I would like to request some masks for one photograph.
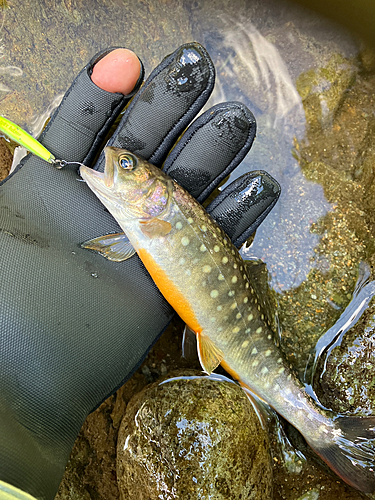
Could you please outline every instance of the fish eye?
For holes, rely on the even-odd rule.
[[[119,163],[122,168],[128,170],[132,170],[137,164],[137,159],[133,155],[127,154],[121,154],[119,158]]]

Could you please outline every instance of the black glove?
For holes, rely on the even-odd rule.
[[[110,262],[99,255],[81,248],[81,243],[103,234],[120,231],[117,224],[79,177],[72,165],[59,170],[30,154],[0,187],[1,303],[0,330],[0,479],[42,499],[52,499],[57,490],[74,441],[87,415],[131,376],[170,321],[174,312],[161,295],[136,255],[123,263]],[[220,104],[204,114],[187,130],[168,157],[168,153],[184,130],[206,102],[214,86],[214,68],[205,48],[193,43],[183,46],[162,61],[139,91],[141,77],[133,93],[139,90],[127,109],[110,143],[133,151],[160,167],[165,161],[165,170],[202,202],[237,165],[251,147],[256,128],[254,116],[240,103]],[[73,83],[39,140],[58,158],[91,164],[116,117],[131,97],[105,92],[91,83],[90,74],[93,66],[103,53],[92,59]],[[256,172],[245,175],[220,194],[209,210],[239,247],[275,205],[279,193],[279,185],[265,173]],[[242,191],[253,184],[254,197],[243,196]],[[102,169],[104,159],[100,156],[95,168]]]

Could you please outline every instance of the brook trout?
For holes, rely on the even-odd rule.
[[[106,151],[106,162],[104,174],[82,166],[79,172],[90,188],[115,218],[131,242],[124,243],[114,235],[96,238],[82,246],[96,250],[113,260],[122,260],[131,256],[136,251],[162,294],[197,337],[199,359],[204,370],[210,374],[220,363],[244,387],[266,402],[300,431],[308,443],[323,460],[347,483],[364,492],[375,491],[375,455],[370,442],[375,438],[375,418],[341,417],[324,411],[309,397],[300,381],[292,374],[274,342],[272,330],[248,275],[248,271],[239,253],[223,231],[188,193],[158,168],[124,150],[108,147]]]

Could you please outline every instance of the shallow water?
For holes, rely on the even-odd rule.
[[[358,265],[362,260],[372,264],[374,219],[372,215],[373,199],[372,145],[375,128],[373,123],[375,86],[374,73],[375,57],[347,32],[328,21],[288,3],[256,0],[147,1],[95,0],[42,0],[38,2],[13,0],[7,10],[0,10],[0,112],[36,135],[74,77],[96,52],[109,46],[126,46],[136,51],[143,60],[147,74],[167,54],[183,43],[195,40],[206,46],[217,69],[217,81],[214,93],[205,108],[224,100],[240,100],[253,111],[258,123],[257,137],[251,152],[233,175],[232,179],[249,170],[262,169],[272,174],[283,187],[280,201],[259,229],[250,248],[243,250],[243,257],[261,257],[267,264],[271,285],[275,293],[281,327],[281,343],[289,360],[303,377],[309,355],[320,336],[335,322],[351,299],[358,275]]]
[[[194,39],[206,45],[217,69],[217,81],[215,91],[207,106],[226,100],[240,100],[254,112],[258,123],[258,134],[251,153],[234,174],[233,178],[250,169],[265,169],[278,179],[283,188],[282,197],[277,207],[258,232],[252,248],[252,254],[266,259],[272,278],[272,285],[279,291],[297,287],[306,277],[310,269],[309,262],[319,237],[310,232],[311,223],[332,209],[332,205],[326,201],[322,187],[306,179],[293,155],[294,142],[305,139],[307,124],[302,99],[295,84],[299,77],[310,70],[327,66],[331,58],[339,54],[348,60],[348,73],[357,73],[359,44],[344,31],[311,13],[282,2],[236,1],[173,2],[173,14],[170,9],[171,1],[155,2],[132,2],[80,0],[24,2],[14,0],[9,8],[0,12],[0,104],[2,113],[37,135],[45,120],[81,67],[98,51],[108,46],[123,45],[134,49],[143,60],[147,73],[167,54],[180,44]],[[322,100],[322,112],[332,112]],[[326,87],[333,83],[326,81]]]

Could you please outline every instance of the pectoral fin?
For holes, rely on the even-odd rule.
[[[82,244],[80,247],[96,251],[109,260],[116,262],[120,262],[128,259],[136,253],[133,247],[127,237],[124,233],[114,233],[116,234],[111,234],[92,239]]]
[[[201,365],[203,369],[206,373],[211,374],[214,369],[219,365],[224,358],[222,351],[218,348],[215,345],[210,339],[210,338],[202,333],[197,333],[198,354]]]
[[[150,239],[153,238],[166,235],[171,231],[172,225],[168,222],[157,218],[153,218],[146,221],[140,221],[141,229],[144,235],[148,236]]]

